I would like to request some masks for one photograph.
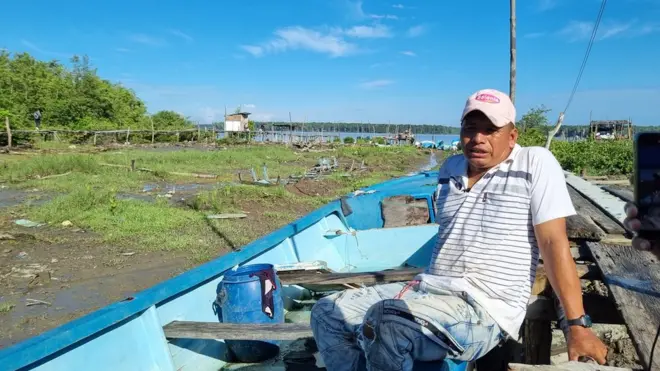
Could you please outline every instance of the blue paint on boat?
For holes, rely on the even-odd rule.
[[[227,323],[284,323],[284,310],[281,286],[272,264],[249,264],[230,271],[225,274],[220,286],[218,297],[220,303],[222,322]],[[261,341],[229,340],[225,342],[237,361],[248,363],[261,362],[278,355],[280,341],[267,340]],[[258,273],[268,272],[275,281],[272,287],[273,302],[269,312],[264,312],[262,308],[266,298],[262,296],[262,285]]]
[[[235,251],[140,292],[131,297],[103,308],[51,330],[0,351],[0,369],[68,370],[205,370],[232,369],[231,357],[224,340],[178,339],[166,339],[161,327],[173,321],[222,321],[222,311],[216,299],[223,276],[237,265],[258,264],[284,265],[305,262],[324,261],[329,269],[340,272],[355,272],[395,268],[405,266],[422,267],[427,265],[431,256],[437,233],[432,197],[436,184],[437,172],[422,172],[360,189],[360,194],[350,194],[339,200],[335,200],[299,219]],[[380,204],[386,197],[408,195],[428,201],[430,218],[429,224],[385,229]],[[305,289],[291,284],[282,288],[284,301],[290,305],[305,296]],[[441,366],[456,371],[465,365],[447,361]],[[430,368],[441,371],[439,362]]]

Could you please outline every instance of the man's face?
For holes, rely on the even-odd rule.
[[[489,169],[506,159],[510,151],[514,146],[517,139],[517,129],[512,125],[508,125],[501,128],[494,126],[488,118],[481,111],[474,111],[465,116],[461,129],[461,141],[464,154],[473,168],[484,170]]]

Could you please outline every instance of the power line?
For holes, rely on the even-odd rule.
[[[573,89],[569,98],[566,106],[563,112],[566,113],[574,97],[576,91],[581,79],[583,73],[593,45],[602,16],[606,6],[607,0],[602,0],[601,6],[598,13],[586,51],[576,80]]]

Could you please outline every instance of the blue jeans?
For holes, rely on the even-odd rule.
[[[343,291],[323,298],[312,307],[311,327],[322,358],[328,370],[412,370],[414,361],[438,361],[447,358],[462,361],[473,361],[485,355],[504,338],[503,332],[490,316],[464,292],[435,291],[429,293],[416,285],[397,299],[395,298],[407,284],[393,283]]]

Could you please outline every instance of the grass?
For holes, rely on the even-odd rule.
[[[7,302],[3,302],[5,303],[0,303],[0,313],[7,313],[11,311],[14,307],[15,305],[11,303]]]
[[[21,188],[36,188],[43,191],[55,191],[56,197],[42,205],[24,204],[22,211],[29,219],[56,225],[67,219],[79,227],[96,232],[102,243],[122,249],[181,252],[196,262],[202,262],[232,249],[237,249],[259,237],[288,223],[342,194],[397,176],[426,161],[428,154],[410,147],[381,148],[340,146],[335,151],[320,153],[299,153],[283,146],[240,146],[222,150],[143,150],[135,149],[91,154],[71,153],[30,156],[10,156],[11,160],[0,163],[3,168],[0,180]],[[333,196],[315,197],[293,194],[283,186],[270,187],[239,185],[228,185],[198,193],[179,207],[173,206],[167,199],[158,198],[153,202],[131,199],[117,199],[117,193],[140,193],[145,184],[163,181],[178,183],[203,181],[195,178],[166,175],[167,171],[210,173],[220,175],[219,179],[204,181],[221,182],[236,179],[235,171],[253,168],[261,175],[261,166],[266,163],[270,178],[302,174],[322,157],[328,157],[336,156],[343,168],[354,162],[357,169],[363,161],[367,167],[378,171],[368,171],[354,177],[342,177],[340,171],[330,177]],[[162,172],[157,174],[103,166],[102,162],[129,166],[131,160],[135,160],[137,166]],[[245,212],[249,215],[245,219],[211,220],[205,218],[208,214]],[[65,176],[42,179],[37,177],[69,173]]]

